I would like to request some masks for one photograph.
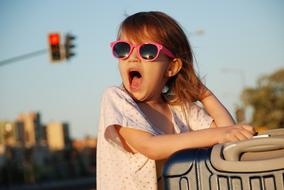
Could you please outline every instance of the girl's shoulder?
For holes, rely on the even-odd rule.
[[[116,101],[126,101],[132,104],[135,104],[135,101],[132,99],[123,86],[110,86],[105,89],[103,93],[102,98],[104,100],[111,101],[109,100]]]
[[[128,94],[123,87],[119,86],[110,86],[106,88],[103,92],[103,97],[108,96],[118,96],[125,97],[129,96]]]
[[[178,118],[182,121],[187,125],[188,125],[190,129],[195,130],[209,128],[211,124],[213,119],[209,116],[207,112],[203,107],[203,106],[196,102],[188,104],[184,107],[179,106],[175,106],[173,107],[174,111],[173,111],[177,118]]]
[[[177,112],[184,112],[184,111],[188,113],[189,113],[201,110],[202,109],[203,109],[201,105],[197,102],[191,102],[193,103],[189,103],[184,106],[184,107],[181,105],[170,105],[170,106],[172,109],[173,110]]]
[[[172,110],[174,114],[181,118],[186,119],[184,118],[189,118],[189,120],[195,119],[196,118],[200,118],[207,117],[207,115],[208,115],[206,111],[203,107],[202,105],[201,105],[197,102],[191,102],[193,103],[189,103],[184,106],[178,105],[171,106],[171,110]]]

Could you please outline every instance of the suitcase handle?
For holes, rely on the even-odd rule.
[[[227,144],[220,144],[216,145],[212,148],[211,155],[211,160],[212,166],[218,170],[222,171],[237,172],[258,172],[275,170],[284,169],[284,157],[283,153],[277,157],[260,160],[246,161],[240,159],[241,154],[245,152],[257,152],[270,151],[279,149],[284,148],[284,138],[279,138],[259,138]],[[224,157],[226,153],[226,158]]]
[[[284,138],[256,138],[258,139],[253,139],[242,141],[240,141],[236,143],[232,143],[225,145],[223,149],[223,153],[225,160],[232,161],[239,161],[240,159],[241,154],[247,152],[253,152],[270,151],[284,148]]]

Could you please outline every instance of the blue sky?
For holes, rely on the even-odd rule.
[[[284,1],[278,0],[228,1],[224,0],[208,1],[196,1],[182,0],[178,1],[152,0],[137,1],[133,0],[121,0],[120,2],[107,0],[102,1],[92,0],[77,1],[73,0],[50,1],[34,0],[19,1],[13,0],[0,0],[0,61],[23,54],[47,48],[47,33],[52,32],[59,32],[63,34],[70,32],[77,35],[75,52],[76,56],[69,61],[58,64],[51,64],[47,54],[0,66],[0,120],[14,120],[20,112],[40,111],[43,122],[60,121],[70,123],[72,137],[82,137],[86,135],[96,135],[98,123],[100,100],[101,94],[107,86],[120,84],[120,79],[117,67],[117,61],[113,58],[108,44],[115,39],[119,23],[125,18],[125,14],[132,14],[139,11],[159,10],[165,12],[175,18],[183,27],[186,32],[193,47],[196,59],[196,69],[204,79],[207,86],[215,93],[232,114],[236,104],[240,103],[239,96],[241,89],[245,86],[255,86],[257,78],[265,74],[269,74],[284,66]],[[196,35],[197,30],[204,30],[204,35]]]

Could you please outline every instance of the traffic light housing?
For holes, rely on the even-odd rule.
[[[76,38],[75,36],[69,33],[68,32],[65,36],[65,41],[64,45],[65,51],[65,57],[68,61],[71,57],[75,56],[75,52],[74,54],[73,49],[75,48],[74,41]]]
[[[49,45],[49,50],[50,58],[52,62],[56,62],[61,60],[62,53],[61,52],[60,35],[59,33],[50,33],[48,37]]]

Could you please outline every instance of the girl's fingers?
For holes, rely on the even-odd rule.
[[[255,128],[249,125],[241,125],[242,129],[243,128],[251,134],[254,135],[256,133]]]
[[[244,129],[239,132],[243,133],[241,134],[244,135],[246,139],[248,139],[252,138],[253,134],[247,130],[245,129]]]
[[[241,132],[240,132],[236,134],[236,139],[237,137],[238,141],[240,141],[248,139],[246,135],[245,135]]]
[[[231,136],[228,138],[226,142],[234,142],[239,141],[239,139],[236,135],[232,135],[234,136]]]
[[[238,125],[234,127],[223,128],[222,130],[225,130],[225,134],[224,135],[220,141],[222,143],[228,142],[232,142],[246,140],[252,138],[252,137],[255,133],[255,129],[251,126],[247,125]]]
[[[226,136],[226,142],[232,142],[239,141],[239,138],[242,138],[237,136],[240,136],[238,134],[238,132],[239,134],[238,129],[231,128],[227,135]]]
[[[231,129],[230,134],[227,139],[227,140],[231,142],[235,141],[239,141],[246,140],[252,138],[253,134],[255,133],[254,128],[248,125],[240,125],[235,128],[231,128],[232,130]]]

